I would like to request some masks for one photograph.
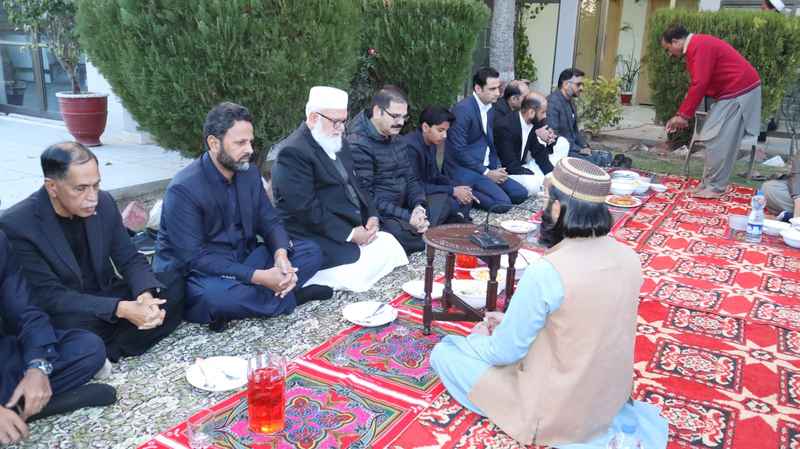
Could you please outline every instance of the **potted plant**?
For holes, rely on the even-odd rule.
[[[107,94],[101,94],[82,92],[77,73],[81,55],[81,50],[76,27],[76,19],[77,7],[76,0],[3,0],[3,4],[8,16],[8,21],[14,26],[32,34],[32,45],[40,46],[44,41],[69,77],[72,87],[71,91],[56,93],[63,119],[68,130],[78,142],[88,146],[102,145],[99,139],[105,129],[107,116]]]
[[[641,65],[640,61],[632,55],[627,56],[619,55],[617,57],[618,70],[617,71],[620,82],[620,97],[622,105],[630,105],[633,94],[633,90],[637,79],[641,69]]]

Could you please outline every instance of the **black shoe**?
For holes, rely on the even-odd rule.
[[[99,383],[93,383],[80,386],[72,390],[53,397],[51,399],[41,412],[29,418],[28,422],[34,421],[56,415],[65,414],[80,409],[88,407],[106,406],[115,403],[117,399],[116,394],[116,390],[112,386]]]
[[[310,301],[319,300],[325,300],[330,299],[333,295],[333,290],[331,287],[318,285],[310,285],[296,290],[295,293],[296,304],[300,305]]]
[[[226,330],[228,326],[228,321],[223,319],[215,319],[208,325],[209,331],[217,333],[222,332]]]

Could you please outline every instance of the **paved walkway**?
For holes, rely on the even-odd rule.
[[[73,139],[60,122],[50,121],[28,120],[11,116],[0,116],[0,134],[3,146],[0,152],[0,211],[4,210],[26,197],[43,184],[39,158],[41,153],[49,144]],[[103,189],[109,192],[117,198],[138,196],[163,189],[176,172],[188,164],[190,160],[183,157],[177,152],[165,150],[155,145],[121,144],[112,144],[92,148],[99,160]]]

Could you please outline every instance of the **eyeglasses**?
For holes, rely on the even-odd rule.
[[[387,109],[383,108],[380,109],[387,114],[394,120],[400,120],[405,121],[409,119],[410,115],[408,114],[402,114],[389,112]]]
[[[333,119],[319,112],[316,113],[330,122],[334,128],[343,128],[347,121],[347,119],[339,120]]]

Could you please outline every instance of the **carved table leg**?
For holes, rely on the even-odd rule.
[[[514,292],[515,274],[516,276],[515,267],[515,263],[517,256],[517,251],[514,251],[508,254],[508,268],[506,274],[506,286],[505,290],[506,294],[506,298],[504,307],[504,311],[508,309],[510,302]]]
[[[489,275],[489,280],[487,288],[487,299],[486,308],[488,311],[492,311],[496,310],[497,294],[498,284],[497,279],[497,275],[500,263],[500,255],[496,256],[492,256],[488,257]]]
[[[445,269],[445,278],[444,293],[442,297],[442,302],[444,307],[444,311],[447,312],[453,306],[449,298],[452,293],[452,279],[454,275],[455,259],[455,254],[449,251],[446,256]]]
[[[426,251],[427,261],[425,272],[425,295],[423,315],[423,326],[425,335],[430,335],[430,329],[433,316],[432,305],[432,295],[434,262],[436,249],[428,244]]]

